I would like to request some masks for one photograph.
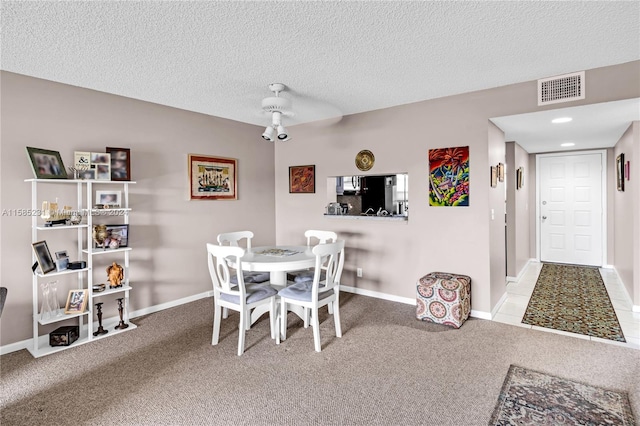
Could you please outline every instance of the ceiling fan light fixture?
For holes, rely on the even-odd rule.
[[[277,128],[277,136],[279,140],[283,141],[288,140],[290,139],[286,130],[282,125],[278,125]]]
[[[273,137],[275,130],[272,126],[267,126],[263,134],[262,133],[262,138],[268,141],[274,142],[272,141],[274,141]]]

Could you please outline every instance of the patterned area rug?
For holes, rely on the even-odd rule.
[[[494,425],[618,425],[631,426],[635,424],[627,393],[609,390],[580,383],[511,365],[489,424]]]
[[[522,323],[623,342],[626,342],[622,331],[600,274],[598,268],[581,266],[544,263],[523,318]]]

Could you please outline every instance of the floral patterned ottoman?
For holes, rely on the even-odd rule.
[[[471,279],[469,276],[440,272],[434,272],[426,275],[418,280],[416,300],[417,304],[416,315],[417,319],[451,326],[459,328],[469,316],[470,312],[470,289]]]

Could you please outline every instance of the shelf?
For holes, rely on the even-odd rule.
[[[45,230],[71,229],[86,228],[89,226],[86,224],[82,224],[78,225],[66,225],[46,226],[41,226],[43,225],[36,226],[37,231],[38,230],[47,231]]]
[[[92,291],[92,294],[93,298],[101,297],[121,292],[130,291],[133,287],[126,285],[125,286],[114,288],[107,288],[103,291],[100,292]]]
[[[90,255],[97,255],[109,253],[123,252],[132,250],[132,248],[130,247],[122,247],[124,248],[112,249],[104,249],[100,248],[96,249],[83,249],[82,251]]]
[[[42,325],[52,324],[53,323],[62,321],[86,315],[90,312],[89,311],[85,311],[81,313],[71,314],[64,314],[64,309],[60,309],[59,314],[55,317],[50,319],[44,320],[38,319],[38,323]],[[40,314],[36,315],[40,316]]]
[[[93,184],[135,184],[135,181],[123,181],[101,180],[79,179],[63,179],[65,178],[57,179],[41,179],[31,178],[23,180],[26,182],[51,183],[85,183],[90,182]]]
[[[100,216],[102,212],[129,212],[133,209],[129,208],[97,208],[99,209],[94,208],[89,210],[93,216]]]
[[[50,272],[46,274],[37,273],[36,275],[39,277],[43,278],[47,278],[49,277],[62,275],[76,273],[84,272],[89,270],[88,268],[85,268],[81,269],[67,269],[62,271]]]

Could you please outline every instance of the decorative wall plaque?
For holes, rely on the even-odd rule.
[[[375,162],[375,158],[372,152],[368,150],[362,150],[356,155],[355,162],[358,169],[362,171],[366,171],[370,170],[373,166]]]

